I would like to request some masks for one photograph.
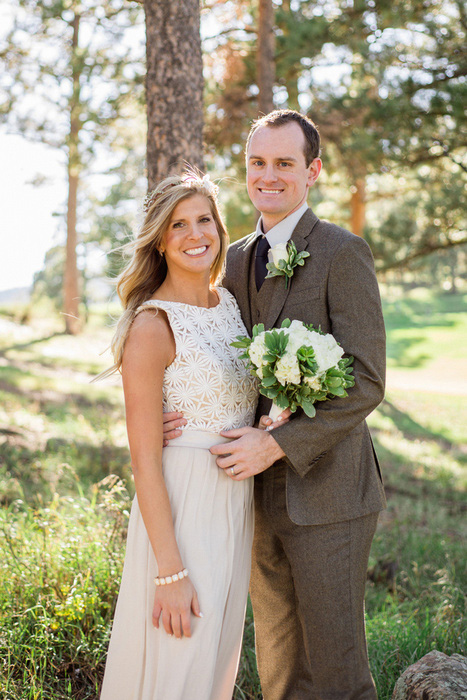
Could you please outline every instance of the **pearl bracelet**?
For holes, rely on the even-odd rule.
[[[154,582],[156,586],[165,585],[184,579],[188,576],[188,571],[186,568],[171,576],[163,577],[155,577]]]

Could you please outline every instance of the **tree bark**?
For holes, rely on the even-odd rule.
[[[358,177],[355,181],[351,197],[351,229],[353,233],[363,238],[365,221],[366,207],[365,195],[366,185],[364,177]]]
[[[203,69],[201,48],[199,0],[144,0],[146,18],[147,60],[146,90],[148,127],[147,146],[147,160],[149,188],[168,175],[183,172],[186,162],[203,170]]]
[[[80,16],[76,14],[72,22],[73,30],[71,60],[72,68],[72,86],[73,90],[70,102],[70,130],[68,140],[68,191],[67,214],[67,232],[63,295],[64,301],[64,311],[66,332],[73,335],[77,334],[81,329],[79,314],[79,274],[77,266],[77,256],[76,252],[77,240],[76,224],[77,218],[77,196],[79,181],[79,170],[80,162],[78,149],[80,125],[80,112],[79,108],[80,96],[80,73],[79,60],[77,56],[77,51],[79,40],[79,32]]]
[[[258,108],[260,114],[267,114],[274,109],[273,96],[273,89],[275,77],[274,46],[274,8],[271,0],[259,0],[258,40],[257,53],[257,79],[259,91]]]

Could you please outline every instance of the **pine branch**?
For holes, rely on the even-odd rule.
[[[431,254],[438,251],[450,249],[462,245],[467,244],[467,236],[458,240],[449,240],[443,243],[433,245],[431,244],[427,244],[400,260],[391,262],[380,266],[376,266],[377,273],[386,272],[390,270],[408,266],[408,264],[414,260]]]
[[[216,32],[216,34],[208,37],[203,37],[203,42],[211,40],[216,39],[221,36],[225,36],[239,31],[253,34],[257,34],[257,29],[252,26],[244,25],[246,26],[228,28],[222,31]]]

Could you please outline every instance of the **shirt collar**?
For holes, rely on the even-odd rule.
[[[279,243],[285,243],[290,239],[295,228],[301,218],[308,209],[308,205],[306,201],[300,208],[289,215],[269,230],[266,237],[272,248]],[[256,236],[258,237],[263,235],[262,224],[262,218],[260,217],[257,222],[256,231]]]

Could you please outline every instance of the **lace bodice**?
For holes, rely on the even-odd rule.
[[[204,308],[182,303],[150,299],[137,309],[137,313],[148,308],[163,309],[166,313],[174,336],[176,347],[175,360],[165,369],[163,391],[164,411],[182,411],[187,421],[186,429],[204,430],[214,432],[253,424],[258,397],[258,386],[254,377],[250,375],[243,361],[239,359],[240,350],[229,345],[239,335],[247,335],[235,298],[225,288],[216,288],[220,298],[219,304],[211,308]]]

